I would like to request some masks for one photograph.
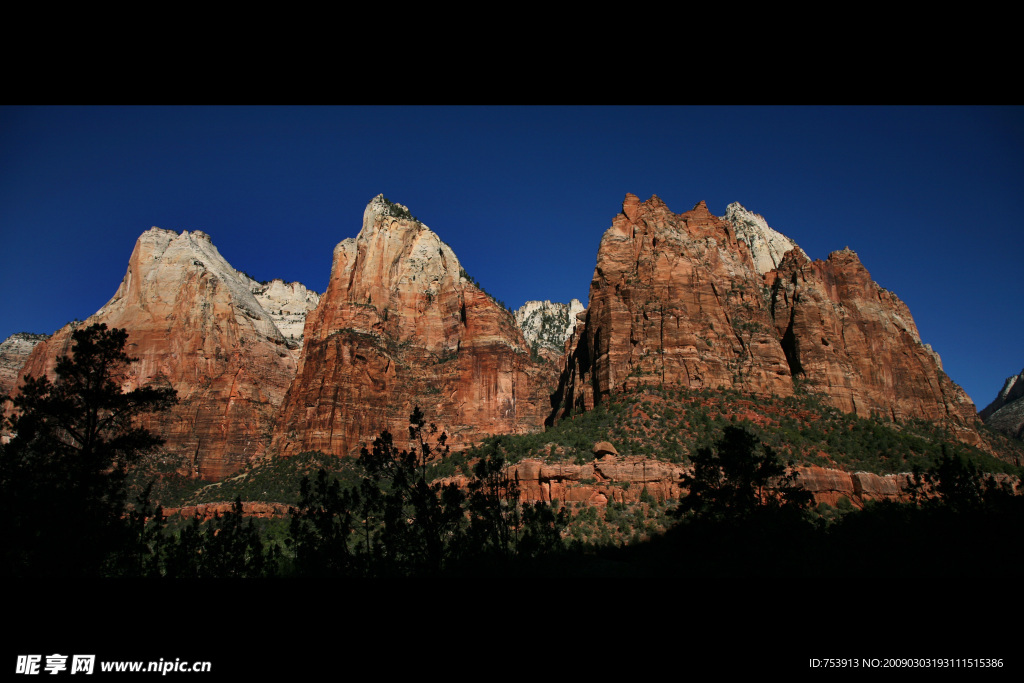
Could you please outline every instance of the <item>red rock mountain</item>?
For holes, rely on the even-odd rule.
[[[550,419],[558,419],[574,409],[589,409],[615,389],[645,384],[678,383],[694,389],[723,387],[784,396],[794,392],[794,378],[840,409],[866,416],[874,412],[901,419],[914,417],[942,421],[964,430],[968,438],[976,421],[970,398],[943,373],[937,354],[922,343],[906,304],[874,282],[855,254],[847,251],[833,253],[826,262],[809,260],[794,243],[767,228],[762,219],[732,205],[727,220],[713,216],[703,201],[686,213],[674,214],[656,195],[645,202],[628,193],[622,209],[602,238],[584,323],[568,343],[564,369],[553,403],[559,406]]]
[[[810,261],[796,245],[737,204],[729,206],[725,219],[712,215],[704,203],[677,215],[655,196],[645,202],[627,194],[623,209],[603,236],[591,285],[589,308],[575,316],[578,321],[561,364],[535,362],[512,315],[468,278],[451,249],[403,207],[378,196],[365,209],[360,233],[336,246],[328,290],[321,298],[297,284],[257,283],[230,266],[203,232],[146,231],[136,243],[125,278],[112,299],[88,321],[128,329],[130,354],[138,358],[125,382],[126,390],[146,383],[177,389],[180,405],[145,424],[166,438],[168,451],[185,457],[184,469],[213,481],[228,476],[256,457],[314,450],[349,456],[387,428],[401,444],[415,406],[458,447],[492,434],[529,432],[576,409],[590,409],[616,389],[663,383],[698,388],[734,388],[766,394],[792,395],[796,381],[844,411],[943,421],[970,441],[976,419],[970,399],[942,371],[938,356],[921,340],[905,303],[873,282],[854,252],[835,252],[825,261]],[[35,347],[20,374],[51,374],[57,357],[69,351],[71,325]]]
[[[737,388],[781,395],[793,394],[792,377],[765,298],[762,277],[757,273],[746,242],[738,241],[730,223],[711,214],[703,202],[684,214],[675,214],[656,196],[645,202],[630,194],[601,241],[584,326],[577,326],[557,396],[561,415],[572,409],[589,409],[614,389],[646,384],[672,383],[694,388]]]
[[[807,387],[829,397],[829,402],[842,410],[864,416],[875,413],[898,419],[919,418],[964,427],[976,424],[975,407],[964,391],[944,374],[939,357],[928,345],[923,344],[908,307],[894,294],[875,283],[854,252],[847,249],[831,253],[826,261],[811,261],[796,249],[787,253],[776,271],[767,274],[776,329],[794,376],[806,382]]]
[[[252,292],[262,287],[227,264],[205,233],[198,231],[180,233],[154,228],[138,237],[126,274],[112,300],[82,324],[102,323],[128,329],[128,354],[139,359],[124,382],[126,391],[144,384],[176,389],[180,403],[168,412],[148,419],[145,425],[166,439],[166,450],[186,457],[185,469],[204,478],[218,481],[266,450],[275,416],[297,366],[299,342],[286,340]],[[36,346],[20,375],[52,375],[58,357],[69,352],[74,323],[56,332],[51,339]]]
[[[404,447],[410,413],[418,406],[429,421],[447,433],[450,444],[457,446],[497,433],[519,433],[539,428],[550,409],[549,397],[555,370],[535,363],[511,314],[468,279],[451,249],[433,232],[410,215],[408,209],[377,196],[365,209],[360,233],[336,245],[329,285],[315,312],[307,318],[298,371],[282,407],[274,432],[272,452],[287,456],[311,449],[341,455],[352,454],[387,428]]]

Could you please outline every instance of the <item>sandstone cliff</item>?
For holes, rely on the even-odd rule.
[[[962,438],[976,443],[974,408],[964,391],[946,376],[934,351],[922,343],[906,304],[874,282],[855,254],[847,250],[832,254],[827,262],[811,261],[792,241],[769,228],[762,218],[733,203],[724,220],[711,215],[703,201],[686,213],[674,215],[656,195],[644,203],[630,193],[601,242],[584,323],[566,345],[567,354],[551,420],[556,420],[574,410],[590,408],[613,390],[644,384],[677,383],[690,388],[734,388],[763,394],[788,395],[794,391],[794,378],[840,409],[866,416],[876,412],[896,419],[919,418],[944,422],[959,430]]]
[[[185,456],[185,469],[206,479],[219,480],[266,450],[274,418],[297,366],[298,342],[290,345],[253,293],[253,281],[230,266],[203,231],[177,233],[155,227],[138,237],[125,277],[111,300],[83,324],[103,323],[128,330],[127,354],[140,360],[133,364],[125,384],[126,391],[145,384],[176,389],[180,403],[167,413],[147,418],[144,424],[167,440],[166,450]],[[37,345],[21,374],[52,374],[58,357],[69,352],[74,324],[57,331],[49,341]]]
[[[703,201],[686,213],[676,215],[656,196],[642,204],[635,195],[627,194],[622,211],[602,238],[590,291],[590,300],[584,323],[569,344],[567,361],[555,399],[560,405],[555,418],[573,409],[589,409],[612,390],[642,384],[676,383],[691,388],[737,388],[783,395],[792,394],[793,385],[786,359],[773,327],[761,280],[746,242],[739,240],[730,222],[712,215]]]
[[[0,397],[12,393],[15,388],[20,370],[26,362],[35,346],[48,339],[50,335],[26,333],[16,333],[0,343]]]
[[[521,501],[528,502],[558,500],[565,503],[584,503],[590,505],[605,505],[609,503],[638,503],[644,492],[660,502],[682,499],[688,492],[682,483],[684,475],[692,474],[692,468],[642,456],[605,455],[587,463],[549,463],[534,459],[527,459],[508,467],[508,476],[519,483]],[[851,472],[814,466],[789,468],[795,475],[794,485],[812,494],[815,505],[821,503],[838,506],[845,497],[854,507],[861,508],[869,501],[889,501],[906,502],[911,500],[913,488],[909,473],[883,475],[866,472]],[[1002,473],[993,475],[994,480],[1014,491],[1020,491],[1020,479]],[[465,487],[468,481],[463,477],[446,479]],[[933,495],[926,486],[925,495]]]
[[[908,307],[894,294],[876,284],[853,251],[846,249],[830,254],[827,261],[812,261],[796,250],[787,253],[778,269],[767,274],[776,331],[794,376],[811,389],[827,395],[829,402],[842,410],[864,416],[876,413],[898,420],[918,418],[945,423],[966,430],[976,423],[974,406],[964,391],[944,374],[935,352],[922,342]]]
[[[328,290],[307,320],[298,372],[289,390],[274,431],[273,451],[285,456],[312,449],[344,456],[356,452],[386,428],[404,448],[410,414],[418,405],[430,423],[436,423],[454,447],[497,433],[519,433],[539,428],[550,407],[548,397],[553,372],[532,361],[525,341],[510,313],[469,280],[451,249],[433,232],[411,216],[407,208],[376,196],[365,209],[360,234],[336,245]]]
[[[980,418],[989,426],[1011,437],[1024,440],[1024,369],[1020,374],[1007,378],[1002,389],[994,400],[984,409],[979,414]]]

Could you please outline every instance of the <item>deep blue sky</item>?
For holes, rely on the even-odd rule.
[[[848,245],[858,253],[875,280],[907,301],[923,338],[941,354],[946,371],[982,408],[994,398],[1004,379],[1024,368],[1024,314],[1020,292],[1024,261],[1024,108],[954,107],[201,107],[1,107],[0,117],[0,283],[9,303],[0,318],[0,340],[17,331],[52,332],[70,320],[89,316],[114,295],[137,237],[149,227],[206,231],[229,263],[259,279],[284,278],[324,291],[336,242],[357,234],[365,204],[378,193],[405,205],[454,249],[464,266],[488,291],[514,309],[528,299],[586,300],[599,241],[629,191],[645,199],[656,193],[677,213],[703,199],[717,215],[733,200],[764,216],[771,226],[796,240],[815,259]]]

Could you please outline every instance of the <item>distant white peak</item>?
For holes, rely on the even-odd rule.
[[[516,311],[514,317],[529,345],[538,344],[559,352],[565,341],[573,332],[578,321],[576,315],[586,309],[578,299],[572,299],[569,304],[546,301],[528,301]]]
[[[806,257],[806,253],[791,239],[770,227],[762,216],[745,209],[738,201],[728,205],[723,219],[731,223],[736,231],[736,238],[748,244],[757,272],[762,275],[778,266],[786,252],[796,248]]]
[[[280,333],[255,297],[251,287],[252,279],[235,268],[221,255],[208,234],[200,230],[176,232],[153,227],[140,237],[140,241],[153,246],[151,253],[158,263],[142,264],[143,269],[151,274],[157,270],[176,269],[201,269],[221,282],[229,292],[232,303],[236,310],[236,318],[245,317],[262,336],[270,338],[280,337]],[[116,294],[97,314],[116,304],[120,294]],[[138,275],[148,276],[145,272]]]
[[[1024,395],[1024,390],[1021,389],[1024,387],[1024,369],[1020,374],[1007,378],[1003,388],[1000,392],[999,397],[1004,400],[1012,400],[1013,397]]]

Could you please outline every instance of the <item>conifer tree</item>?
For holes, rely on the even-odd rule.
[[[143,539],[126,520],[126,471],[141,455],[159,446],[163,440],[137,425],[135,419],[143,413],[165,409],[177,399],[174,390],[143,388],[123,393],[121,385],[127,365],[135,360],[124,353],[127,331],[96,324],[72,333],[72,354],[57,361],[55,381],[29,376],[13,400],[14,410],[6,425],[13,437],[0,454],[0,515],[4,519],[2,549],[4,571],[14,575],[99,576],[135,573],[139,568],[137,548],[132,545]]]

